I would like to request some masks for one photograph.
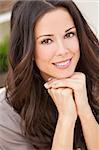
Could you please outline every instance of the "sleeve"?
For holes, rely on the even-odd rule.
[[[5,150],[2,146],[1,144],[0,146],[0,150]]]
[[[21,122],[21,118],[14,110],[6,101],[5,92],[5,90],[3,89],[1,90],[0,88],[0,150],[34,150],[33,146],[32,145],[28,139],[27,141],[27,138],[22,134],[21,125],[20,127]]]
[[[19,121],[14,118],[16,117],[11,114],[13,112],[8,112],[6,107],[1,107],[1,104],[0,107],[0,150],[33,150],[33,147],[32,146],[26,138],[22,135],[19,122],[17,122]]]

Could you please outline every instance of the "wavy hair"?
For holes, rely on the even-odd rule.
[[[7,91],[6,95],[7,97],[7,101],[22,118],[22,123],[21,125],[23,132],[27,138],[29,138],[31,142],[36,149],[44,150],[44,149],[48,150],[52,148],[51,147],[57,121],[58,116],[58,112],[54,103],[50,96],[48,95],[47,91],[44,87],[44,81],[35,63],[34,57],[35,45],[35,38],[34,31],[37,20],[41,17],[46,13],[54,10],[58,7],[64,7],[70,14],[73,19],[76,28],[79,41],[80,49],[80,58],[76,68],[76,72],[77,71],[83,72],[86,76],[87,88],[89,103],[96,119],[99,123],[99,93],[98,95],[99,89],[99,44],[98,40],[90,28],[86,21],[77,7],[71,0],[38,0],[36,1],[17,1],[14,5],[12,10],[11,23],[11,35],[10,39],[9,60],[9,69],[7,79],[7,87],[6,85]],[[81,146],[83,150],[87,149],[84,139],[81,126],[80,119],[78,118],[76,123],[74,135],[74,148]]]

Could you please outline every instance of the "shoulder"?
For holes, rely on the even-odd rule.
[[[3,99],[4,101],[6,94],[6,88],[4,87],[5,88],[0,88],[0,101],[1,103]]]
[[[11,140],[15,138],[16,138],[16,134],[18,136],[20,133],[21,135],[20,125],[20,121],[18,117],[17,113],[15,113],[13,109],[6,101],[6,90],[6,89],[4,88],[0,89],[0,145],[2,140],[2,144],[5,140],[7,143],[11,138]]]
[[[20,127],[21,117],[18,115],[20,114],[18,114],[14,111],[13,107],[12,107],[7,103],[6,96],[6,89],[4,88],[0,89],[0,128],[2,124],[2,126],[8,126],[6,127],[10,129],[10,127],[12,131],[14,127],[14,131],[16,126],[17,128]]]
[[[6,99],[6,90],[7,89],[4,88],[0,89],[0,130],[2,125],[2,127],[5,127],[13,129],[13,125],[15,125],[15,120],[17,120],[19,122],[18,118],[21,118],[19,116],[7,102]]]
[[[15,112],[13,108],[14,107],[12,107],[7,103],[6,98],[6,88],[2,88],[1,90],[0,88],[0,150],[14,150],[12,149],[16,150],[18,149],[22,150],[20,149],[28,150],[32,150],[31,147],[31,146],[27,141],[25,137],[23,136],[21,128],[21,119],[20,115]],[[18,146],[19,144],[20,146],[20,147]]]

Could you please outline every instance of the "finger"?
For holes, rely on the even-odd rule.
[[[67,94],[71,95],[70,94],[72,95],[73,94],[73,90],[70,88],[64,88],[62,91],[62,95],[66,94],[65,95]]]
[[[50,78],[49,77],[48,82],[45,83],[44,86],[46,89],[51,88],[47,86],[49,85],[58,79],[54,78]]]
[[[58,95],[62,93],[63,89],[63,88],[56,89],[52,88],[50,88],[49,87],[48,92],[51,96],[54,95],[52,96],[57,95]]]
[[[63,80],[58,80],[51,83],[46,86],[49,88],[72,88],[73,89],[77,86],[79,86],[80,82],[78,80],[72,79],[67,79]]]
[[[62,89],[57,89],[57,90],[52,88],[47,90],[49,91],[48,92],[51,97],[56,104],[56,100],[59,99],[62,92]]]
[[[45,88],[48,88],[46,89],[51,88],[66,88],[64,87],[76,89],[78,87],[79,88],[80,87],[81,88],[83,84],[85,87],[86,82],[85,79],[85,75],[82,73],[80,73],[80,77],[79,78],[77,74],[71,77],[72,78],[60,79],[55,79],[50,82],[48,82],[45,84]]]

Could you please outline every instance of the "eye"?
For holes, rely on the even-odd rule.
[[[66,38],[71,38],[77,34],[74,32],[70,32],[66,34],[65,37]]]
[[[45,39],[41,41],[41,44],[51,44],[52,42],[52,40],[50,39]]]

